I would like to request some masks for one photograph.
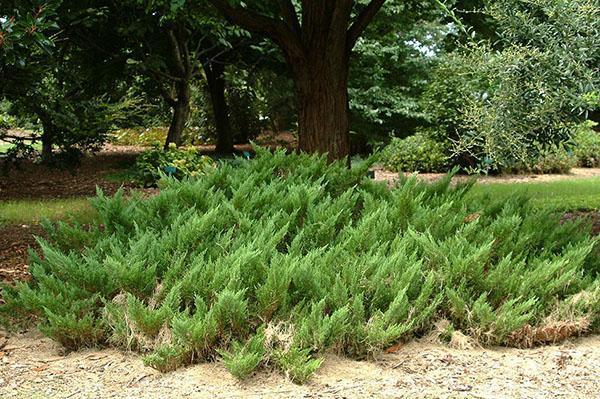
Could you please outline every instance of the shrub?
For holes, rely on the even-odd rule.
[[[210,169],[214,167],[214,162],[210,157],[200,155],[197,149],[192,147],[184,148],[177,148],[171,145],[167,150],[163,150],[156,145],[153,149],[143,152],[138,158],[135,165],[135,174],[138,181],[145,186],[149,186],[156,185],[159,180],[165,176],[171,176],[180,179],[187,177],[194,177],[205,173]]]
[[[500,170],[503,172],[516,173],[522,173],[524,172],[542,174],[562,174],[569,173],[571,169],[577,165],[577,159],[572,150],[568,150],[563,144],[559,145],[552,145],[544,147],[537,147],[534,152],[523,160]]]
[[[590,239],[591,225],[560,221],[560,216],[532,207],[526,198],[498,199],[467,196],[471,185],[450,185],[450,177],[429,186],[410,177],[392,189],[365,177],[369,165],[360,165],[349,171],[343,163],[328,164],[325,157],[259,151],[255,159],[208,169],[202,178],[179,181],[169,177],[159,195],[146,199],[125,199],[122,193],[109,199],[101,194],[94,201],[100,226],[54,226],[52,243],[40,239],[42,257],[34,254],[30,260],[32,280],[3,288],[0,312],[6,323],[33,318],[44,333],[71,348],[111,345],[143,352],[147,365],[166,371],[194,362],[211,361],[220,355],[231,372],[242,379],[265,363],[274,366],[301,384],[320,366],[323,353],[332,351],[359,359],[374,355],[392,344],[428,333],[441,318],[450,321],[447,330],[465,333],[488,345],[535,343],[537,331],[551,331],[548,323],[572,322],[567,334],[544,335],[546,343],[598,327],[600,255],[598,240]]]
[[[573,150],[579,166],[584,167],[600,167],[600,133],[596,132],[594,129],[598,124],[592,121],[587,121],[580,124],[575,127],[573,136],[574,146]]]
[[[403,139],[393,138],[391,142],[382,152],[381,159],[387,169],[399,172],[401,171],[438,172],[444,171],[448,164],[447,146],[424,133],[418,133]]]
[[[544,150],[540,150],[539,155],[535,163],[532,165],[531,170],[535,173],[545,174],[550,173],[568,173],[571,169],[577,165],[577,160],[572,151],[567,150],[563,145],[557,145]]]

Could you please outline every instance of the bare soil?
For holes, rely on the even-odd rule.
[[[294,385],[283,375],[271,370],[261,371],[245,382],[239,382],[229,374],[221,363],[202,364],[165,374],[144,366],[139,355],[112,350],[88,350],[65,355],[57,344],[35,333],[8,337],[0,349],[0,397],[7,399],[18,398],[406,398],[597,398],[600,391],[600,336],[581,338],[555,346],[524,350],[510,348],[472,349],[461,350],[426,342],[413,342],[371,361],[355,361],[333,355],[327,356],[323,366],[309,382],[302,386]]]

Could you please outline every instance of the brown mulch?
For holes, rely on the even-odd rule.
[[[25,280],[29,278],[28,265],[28,248],[37,248],[37,243],[34,236],[43,236],[44,232],[40,225],[9,225],[7,226],[0,226],[0,281],[7,282],[11,282],[21,280]]]
[[[581,219],[585,218],[590,220],[592,224],[592,233],[595,235],[600,235],[600,212],[596,211],[588,211],[590,212],[582,211],[575,212],[569,212],[564,214],[562,220],[563,222],[566,221]]]

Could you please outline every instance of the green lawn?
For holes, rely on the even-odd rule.
[[[86,198],[69,198],[67,199],[37,200],[24,200],[0,202],[0,224],[9,223],[14,223],[31,224],[38,223],[45,218],[52,220],[62,220],[75,219],[81,222],[86,222],[92,220],[94,216],[94,211]]]
[[[534,203],[540,206],[547,206],[559,210],[600,210],[600,178],[588,178],[590,179],[567,180],[553,182],[533,183],[497,183],[475,184],[470,196],[482,196],[489,195],[493,197],[505,198],[518,193],[527,193],[532,196]],[[21,223],[28,224],[37,223],[45,218],[52,220],[76,219],[81,222],[86,222],[92,220],[94,216],[94,211],[86,198],[69,198],[67,199],[37,200],[24,200],[0,202],[0,224],[9,223]],[[123,177],[115,175],[115,179]]]
[[[493,197],[505,198],[518,193],[527,193],[532,196],[534,203],[539,206],[545,206],[560,210],[596,210],[600,209],[600,177],[593,178],[565,180],[550,182],[528,183],[496,183],[476,184],[470,195],[478,196],[489,195]]]

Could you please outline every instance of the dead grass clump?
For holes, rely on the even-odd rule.
[[[530,348],[537,345],[544,344],[550,344],[557,343],[569,338],[581,335],[587,331],[590,326],[590,321],[586,316],[577,320],[565,321],[550,321],[539,327],[532,327],[529,323],[512,333],[507,340],[509,345],[521,348]]]

